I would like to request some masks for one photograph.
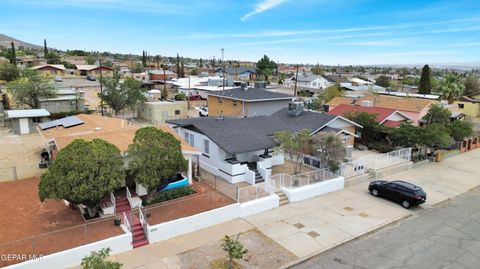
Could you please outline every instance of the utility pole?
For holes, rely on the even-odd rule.
[[[224,54],[224,48],[221,49],[222,55],[222,89],[225,90],[225,69]]]
[[[295,80],[294,93],[295,98],[297,95],[297,83],[298,79],[299,65],[297,65]]]
[[[100,58],[99,62],[100,66],[100,88],[101,96],[103,97],[103,85],[102,68],[102,61]],[[101,100],[101,115],[104,116],[104,108],[103,103],[103,99],[102,97]]]

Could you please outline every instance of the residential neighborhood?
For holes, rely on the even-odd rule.
[[[401,3],[353,1],[336,2],[273,0],[213,2],[208,1],[48,1],[44,3],[23,0],[2,2],[0,23],[5,26],[0,34],[0,239],[0,268],[21,269],[81,268],[85,269],[208,268],[214,269],[273,268],[480,268],[480,168],[480,72],[478,15],[480,4],[474,1],[405,1]]]

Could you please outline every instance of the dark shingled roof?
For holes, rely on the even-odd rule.
[[[269,116],[261,116],[246,118],[229,118],[219,119],[214,117],[194,118],[167,121],[168,123],[182,127],[189,128],[194,128],[209,138],[228,153],[233,154],[261,150],[277,146],[277,144],[273,139],[273,135],[279,131],[289,130],[297,132],[303,129],[308,129],[314,132],[325,126],[329,122],[338,117],[330,115],[316,112],[305,111],[300,116],[294,117],[288,115],[288,109],[285,108]]]
[[[254,88],[249,88],[244,90],[237,88],[236,89],[217,91],[210,92],[209,95],[245,101],[248,102],[266,101],[275,100],[291,100],[294,96],[281,93],[273,92],[264,89]]]

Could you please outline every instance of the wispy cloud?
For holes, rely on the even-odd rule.
[[[243,21],[247,20],[249,18],[254,15],[262,13],[270,9],[271,9],[291,0],[261,0],[259,3],[258,1],[254,7],[254,10],[244,15],[241,19]]]

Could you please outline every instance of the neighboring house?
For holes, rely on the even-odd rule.
[[[51,98],[39,98],[40,108],[44,109],[53,114],[58,113],[70,112],[75,111],[85,111],[85,99],[83,91],[78,91],[73,88],[58,88],[56,94],[56,96]]]
[[[223,90],[223,82],[225,82],[225,90],[232,89],[234,84],[233,79],[229,78],[213,77],[206,77],[190,76],[186,78],[179,78],[166,81],[166,84],[170,84],[173,88],[177,89],[178,93],[183,93],[189,96],[195,95],[199,95],[204,98],[207,98],[209,93],[214,91]]]
[[[334,109],[336,107],[343,104],[349,104],[347,105],[353,104],[357,101],[353,98],[349,97],[336,97],[327,103],[328,109],[328,111],[330,111]]]
[[[401,113],[400,111],[394,109],[374,107],[369,107],[354,105],[342,104],[337,106],[333,109],[328,112],[328,114],[337,116],[341,116],[346,117],[350,113],[361,112],[365,112],[376,116],[376,122],[377,122],[385,126],[394,128],[399,127],[401,123],[409,121],[409,118]]]
[[[149,80],[149,76],[148,73],[144,72],[142,73],[136,73],[132,74],[132,77],[136,80],[140,81],[145,82]]]
[[[242,89],[238,88],[224,91],[216,91],[208,93],[208,100],[209,116],[217,116],[224,115],[222,116],[242,117],[265,116],[271,115],[283,108],[287,107],[288,103],[292,100],[293,96],[285,94],[268,91],[264,89],[252,88],[244,88]]]
[[[69,56],[65,55],[63,58],[64,61],[68,62],[73,65],[85,65],[86,63],[86,56]]]
[[[5,117],[6,122],[10,123],[9,127],[13,130],[14,133],[21,134],[28,134],[36,131],[34,125],[43,122],[47,121],[50,114],[47,110],[43,109],[26,109],[24,110],[8,110],[4,111]]]
[[[177,77],[176,73],[173,72],[169,70],[149,70],[148,72],[147,70],[148,78],[149,80],[153,82],[158,81],[162,81],[172,79]]]
[[[323,75],[323,77],[332,83],[337,84],[338,84],[342,87],[346,86],[351,85],[351,82],[346,79],[345,77],[337,75]]]
[[[358,99],[354,104],[363,106],[372,107],[376,107],[394,109],[399,111],[406,116],[412,121],[413,125],[419,125],[421,120],[426,114],[434,102],[433,100],[424,99],[408,97],[399,97],[380,95],[365,95]]]
[[[187,116],[188,105],[186,101],[147,101],[139,104],[138,111],[138,117],[146,121],[150,122],[154,124],[160,123],[164,123],[168,120],[186,118]]]
[[[109,67],[105,66],[89,65],[76,65],[77,75],[83,76],[87,76],[89,75],[99,77],[101,72],[103,76],[113,76],[113,69]]]
[[[76,139],[82,139],[90,141],[94,139],[102,139],[117,146],[122,153],[125,163],[128,164],[128,155],[127,153],[128,147],[133,141],[136,132],[140,127],[129,123],[128,121],[122,119],[83,114],[78,115],[42,124],[38,127],[39,131],[45,142],[53,160],[60,150],[64,148],[69,144]],[[188,177],[191,183],[192,177],[192,159],[196,157],[200,152],[186,143],[169,127],[165,125],[156,127],[163,131],[168,132],[175,136],[181,143],[181,147],[183,155],[188,161]]]
[[[63,76],[65,73],[65,69],[64,65],[58,64],[45,64],[43,65],[39,65],[32,67],[33,70],[37,70],[40,74],[47,76],[53,76],[51,77],[59,76]]]
[[[30,67],[47,64],[46,60],[43,58],[37,58],[33,56],[29,55],[25,56],[21,56],[17,57],[16,58],[17,67],[23,68],[24,67]]]
[[[256,80],[256,70],[255,68],[251,68],[241,67],[237,68],[227,67],[229,68],[225,68],[225,70],[226,76],[230,76],[236,80],[251,81]],[[223,72],[223,68],[217,68],[216,72],[218,76],[222,76],[224,71]]]
[[[176,131],[180,135],[192,146],[201,150],[202,154],[199,158],[199,164],[201,168],[232,183],[245,182],[252,184],[268,179],[273,166],[284,164],[284,157],[282,153],[273,151],[278,145],[274,138],[275,133],[287,130],[298,132],[304,129],[310,129],[312,135],[321,132],[334,132],[339,135],[349,149],[353,146],[356,129],[359,125],[340,116],[335,116],[322,113],[303,110],[303,102],[291,102],[289,106],[269,116],[261,116],[244,118],[232,117],[216,117],[194,118],[167,121]]]
[[[382,93],[386,92],[386,88],[376,85],[372,84],[368,85],[357,85],[350,84],[352,85],[343,85],[342,88],[346,91],[351,91],[358,95],[364,95],[370,92],[371,93]]]
[[[463,97],[459,98],[459,100],[454,101],[454,105],[456,106],[456,111],[460,112],[465,115],[473,119],[479,119],[480,117],[480,99],[463,96]]]
[[[298,80],[295,76],[290,79],[285,81],[285,86],[288,87],[294,87],[295,85],[295,79],[297,82],[297,88],[300,89],[309,90],[314,92],[321,89],[324,89],[334,84],[334,83],[320,75],[306,74],[302,74],[298,76]]]

